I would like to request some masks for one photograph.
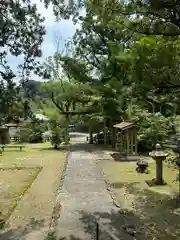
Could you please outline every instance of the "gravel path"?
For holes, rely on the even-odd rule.
[[[87,144],[83,144],[82,148],[77,146],[76,145],[72,147],[71,152],[69,156],[63,187],[58,196],[58,199],[62,206],[60,217],[57,221],[57,239],[68,240],[87,240],[94,239],[95,229],[95,224],[94,219],[99,217],[103,218],[105,223],[112,221],[111,216],[115,215],[117,211],[112,202],[112,200],[106,188],[106,186],[101,173],[98,157],[92,151],[91,146]]]

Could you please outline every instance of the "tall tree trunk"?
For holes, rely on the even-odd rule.
[[[93,136],[92,127],[90,125],[89,130],[89,143],[92,144],[93,144]]]
[[[65,134],[65,143],[68,143],[69,141],[69,115],[66,115],[66,121]]]
[[[131,120],[132,114],[132,100],[130,100],[130,102],[128,106],[128,120]]]
[[[107,143],[107,129],[105,119],[104,120],[104,145],[108,144]]]
[[[116,143],[116,134],[114,126],[113,128],[114,122],[112,118],[110,118],[110,122],[111,136],[111,140],[112,148],[115,149]]]
[[[30,109],[28,101],[25,101],[24,104],[24,120],[27,120],[28,118],[28,114],[29,116]]]
[[[66,126],[65,131],[65,143],[68,143],[68,126]]]

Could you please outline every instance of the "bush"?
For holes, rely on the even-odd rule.
[[[21,140],[21,142],[38,143],[42,142],[43,140],[43,134],[47,129],[47,127],[45,123],[38,120],[34,120],[30,123],[25,124],[22,128],[20,128],[19,132],[19,136]]]
[[[168,137],[169,130],[172,126],[171,125],[171,118],[165,117],[159,113],[150,113],[146,110],[142,109],[138,106],[133,106],[132,109],[132,120],[140,124],[140,129],[138,133],[138,138],[140,147],[144,146],[144,148],[150,150],[154,148],[157,143],[161,143],[165,141]]]
[[[167,155],[166,161],[168,164],[172,164],[175,165],[176,163],[177,154],[173,151],[171,150],[168,151],[168,157]]]
[[[63,129],[62,129],[60,124],[57,122],[59,121],[53,120],[50,123],[51,133],[52,131],[52,137],[51,142],[55,149],[57,149],[60,144],[61,144],[63,140],[62,133]]]
[[[55,130],[52,132],[52,138],[51,142],[55,149],[57,149],[60,144],[61,144],[62,140],[60,132],[57,130],[59,129]]]

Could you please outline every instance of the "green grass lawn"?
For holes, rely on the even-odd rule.
[[[19,146],[21,145],[25,146],[22,150],[21,152],[19,148],[5,148],[1,155],[0,156],[0,164],[5,163],[12,162],[10,161],[14,162],[15,158],[17,163],[18,163],[18,158],[28,157],[29,155],[33,156],[32,155],[40,154],[44,152],[46,151],[44,150],[52,150],[53,147],[52,147],[51,143],[47,142],[47,143],[28,144],[15,144],[15,145]],[[8,146],[13,146],[14,144],[8,144]]]
[[[14,142],[16,143],[10,143],[6,145],[9,146],[15,146],[13,145],[17,146],[21,146],[21,145],[26,147],[22,149],[26,149],[29,148],[27,149],[31,148],[30,149],[38,147],[37,148],[53,147],[52,146],[51,142],[36,143],[20,143],[16,142],[18,143]]]
[[[139,238],[137,239],[156,239],[171,240],[180,238],[180,217],[179,212],[180,202],[175,198],[178,192],[178,183],[175,181],[177,176],[178,171],[164,164],[164,179],[167,183],[167,185],[150,187],[147,185],[146,180],[152,180],[155,176],[155,163],[151,161],[149,168],[149,174],[138,174],[136,171],[136,163],[130,162],[125,162],[103,161],[103,171],[107,180],[112,188],[112,193],[115,197],[121,209],[122,222],[120,225],[125,222],[133,225],[138,229],[140,229]]]
[[[40,194],[44,186],[45,181],[51,182],[55,179],[59,180],[59,174],[61,175],[64,169],[65,155],[65,151],[59,151],[53,150],[51,145],[46,143],[39,144],[27,144],[23,151],[19,151],[19,149],[6,149],[0,157],[0,229],[9,217],[17,205],[21,198],[30,187],[37,177],[41,170],[44,171],[42,182],[42,186],[38,186],[39,190],[36,192]],[[49,198],[51,198],[51,194],[55,191],[56,186],[53,186],[57,183],[52,183],[47,190],[48,190],[50,195]],[[54,178],[52,180],[52,174],[54,174]],[[31,204],[30,202],[26,204]]]
[[[31,185],[41,170],[42,169],[38,167],[36,168],[0,168],[0,228],[2,228],[4,224],[16,206],[21,197],[23,196],[26,191]]]

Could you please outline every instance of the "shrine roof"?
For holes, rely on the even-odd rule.
[[[136,127],[136,128],[140,127],[138,125],[133,123],[134,122],[122,122],[117,124],[116,124],[112,127],[118,128],[122,130],[126,130],[127,129]]]

